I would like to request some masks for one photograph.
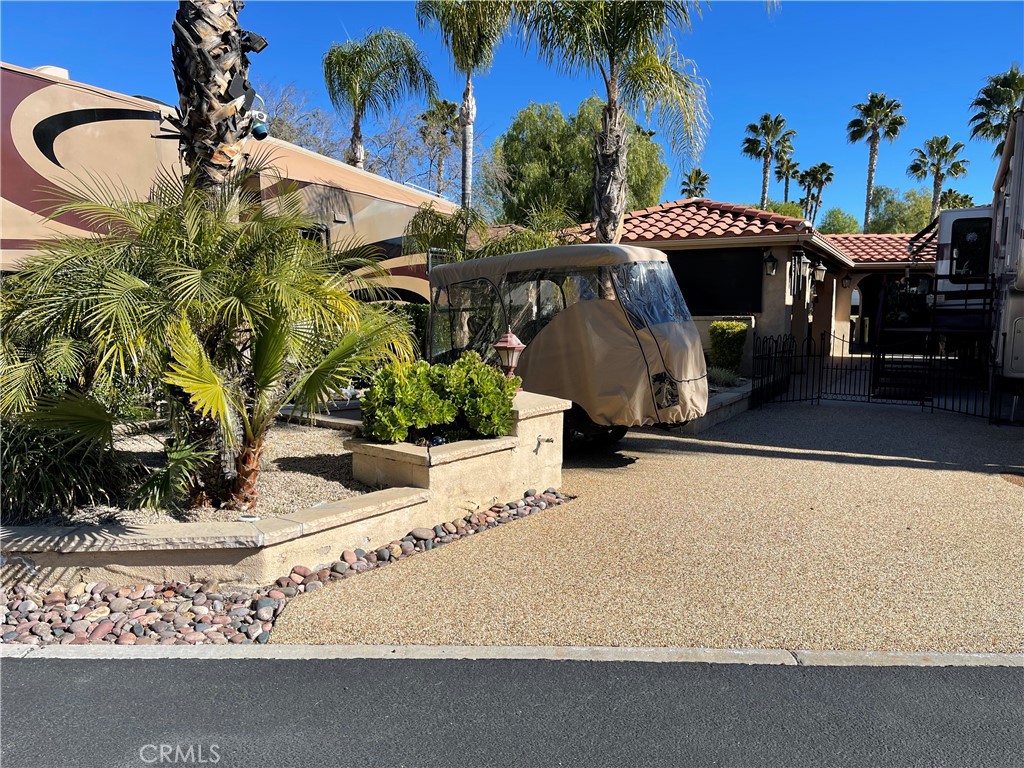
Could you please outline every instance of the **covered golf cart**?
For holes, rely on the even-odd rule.
[[[630,426],[683,423],[705,414],[708,396],[706,369],[700,338],[664,253],[653,249],[618,245],[570,245],[437,266],[430,271],[431,305],[430,360],[447,363],[469,349],[496,363],[493,343],[510,328],[526,346],[516,371],[522,378],[524,390],[570,399],[575,405],[569,416],[569,436],[610,442],[622,437]]]

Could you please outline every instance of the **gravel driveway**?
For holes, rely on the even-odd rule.
[[[326,643],[665,646],[996,652],[1024,651],[1024,487],[1013,482],[1024,470],[1024,434],[1020,429],[992,427],[982,420],[879,405],[794,403],[747,412],[696,437],[649,431],[632,431],[614,455],[574,461],[565,468],[563,492],[579,496],[569,504],[296,599],[278,620],[271,643]]]

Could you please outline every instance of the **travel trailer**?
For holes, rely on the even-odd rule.
[[[681,424],[705,414],[709,388],[700,337],[664,253],[644,247],[588,244],[557,247],[436,266],[430,271],[431,305],[430,360],[447,363],[469,349],[495,361],[494,343],[509,329],[525,344],[517,369],[526,390],[568,399],[574,404],[567,417],[567,442],[614,443],[632,426]]]
[[[0,237],[0,271],[15,271],[22,260],[34,252],[40,238],[90,233],[89,223],[67,214],[49,220],[46,213],[61,190],[91,178],[119,185],[138,199],[146,199],[158,169],[178,164],[178,137],[167,117],[174,115],[174,108],[146,98],[124,95],[70,80],[67,71],[48,66],[33,70],[2,63],[0,69],[0,192],[3,227]],[[267,200],[280,193],[282,178],[298,189],[310,213],[333,242],[355,241],[380,247],[389,276],[383,283],[404,301],[428,302],[429,296],[424,255],[402,255],[402,236],[407,223],[423,204],[434,205],[440,212],[451,213],[458,207],[449,201],[270,137],[260,143],[251,138],[247,150],[271,161],[276,175],[260,176],[260,194]]]

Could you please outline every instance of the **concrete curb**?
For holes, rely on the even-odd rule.
[[[959,666],[965,667],[996,666],[1024,668],[1024,654],[964,653],[918,653],[863,651],[811,651],[805,650],[603,647],[473,646],[305,645],[233,646],[158,646],[138,647],[97,644],[80,646],[36,646],[0,645],[0,658],[60,659],[77,660],[112,659],[197,659],[205,660],[300,659],[522,660],[639,662],[644,663],[694,663],[807,666],[905,666],[928,667]]]

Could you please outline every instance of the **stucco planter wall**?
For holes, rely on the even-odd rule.
[[[346,440],[346,448],[353,453],[353,476],[361,482],[378,488],[401,486],[430,490],[428,505],[437,514],[437,521],[446,520],[453,512],[462,513],[520,496],[527,487],[561,487],[563,412],[571,406],[570,401],[521,391],[514,400],[512,435],[500,438],[464,441],[430,448],[403,444],[381,444],[358,438]]]

